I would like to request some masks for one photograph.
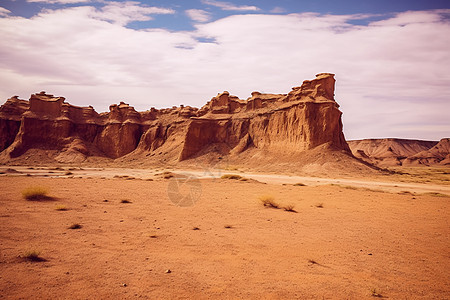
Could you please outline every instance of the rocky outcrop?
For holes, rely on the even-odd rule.
[[[380,167],[422,165],[428,166],[435,165],[445,165],[449,157],[450,152],[449,139],[442,139],[440,142],[434,141],[413,140],[389,138],[387,139],[371,139],[348,141],[349,146],[354,156]]]
[[[264,94],[254,91],[249,99],[243,100],[224,92],[214,97],[200,109],[184,106],[158,110],[154,108],[143,112],[138,112],[131,106],[122,102],[117,105],[110,105],[110,112],[98,114],[92,107],[77,107],[66,103],[64,97],[55,97],[44,92],[32,95],[28,101],[13,97],[0,107],[0,158],[3,162],[18,158],[32,159],[32,155],[27,153],[31,149],[39,149],[53,153],[52,159],[61,162],[81,162],[90,157],[101,157],[123,162],[139,159],[145,161],[176,162],[194,159],[214,152],[220,156],[239,157],[247,152],[252,153],[251,159],[263,159],[267,156],[282,159],[284,155],[292,155],[314,149],[320,146],[333,151],[342,151],[350,156],[350,150],[344,138],[339,106],[334,99],[334,91],[335,79],[333,74],[321,73],[312,80],[307,80],[287,94]]]

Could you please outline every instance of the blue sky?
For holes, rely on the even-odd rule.
[[[252,91],[286,93],[306,79],[313,79],[316,73],[329,72],[336,74],[336,98],[343,112],[344,131],[347,139],[394,137],[436,140],[450,135],[450,13],[450,0],[408,1],[404,0],[378,1],[342,1],[322,0],[300,1],[289,0],[269,1],[236,0],[230,1],[205,0],[141,1],[75,0],[1,0],[0,6],[0,102],[16,94],[27,100],[30,94],[43,90],[64,97],[74,105],[93,105],[97,111],[107,111],[110,104],[125,101],[139,110],[183,104],[200,107],[219,92],[226,90],[242,99],[249,97]]]

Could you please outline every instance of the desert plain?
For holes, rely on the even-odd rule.
[[[302,177],[214,169],[210,170],[145,169],[3,166],[0,185],[0,298],[27,299],[215,299],[369,299],[378,298],[401,299],[447,299],[450,293],[449,226],[449,168],[414,168],[415,172],[370,177],[364,176],[350,178]],[[48,191],[48,198],[27,202],[21,192],[28,187],[45,187]],[[40,259],[30,260],[25,257],[27,251],[36,251]],[[176,205],[177,197],[193,200],[185,206]],[[260,199],[268,199],[280,207],[264,206]],[[79,229],[69,229],[74,224],[80,224]]]

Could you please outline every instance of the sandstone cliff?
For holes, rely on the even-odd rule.
[[[224,92],[214,97],[200,109],[184,106],[158,110],[154,108],[143,112],[138,112],[127,104],[110,105],[110,112],[98,114],[92,107],[77,107],[66,103],[64,97],[55,97],[44,92],[32,95],[28,101],[13,97],[0,107],[0,162],[35,162],[36,153],[44,151],[48,159],[58,162],[75,163],[101,158],[120,163],[144,164],[148,163],[175,164],[179,162],[200,159],[215,159],[224,157],[246,164],[277,161],[288,163],[293,159],[296,167],[308,162],[299,162],[306,152],[316,149],[318,161],[324,164],[323,151],[338,151],[346,159],[352,157],[342,131],[341,113],[334,99],[334,74],[322,73],[312,80],[307,80],[299,87],[295,87],[287,94],[262,94],[254,91],[249,99],[243,100]]]

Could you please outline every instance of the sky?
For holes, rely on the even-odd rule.
[[[23,100],[43,90],[56,96],[64,96],[69,103],[79,106],[91,105],[99,112],[108,111],[109,105],[123,101],[135,107],[137,111],[183,105],[201,107],[218,93],[226,90],[242,99],[250,97],[252,91],[271,93],[287,93],[305,80],[314,78],[316,73],[336,73],[336,99],[343,114],[344,134],[347,139],[380,138],[392,137],[413,139],[436,140],[450,136],[450,0],[261,0],[235,0],[227,1],[205,0],[137,1],[79,0],[0,0],[0,104],[16,94]]]

